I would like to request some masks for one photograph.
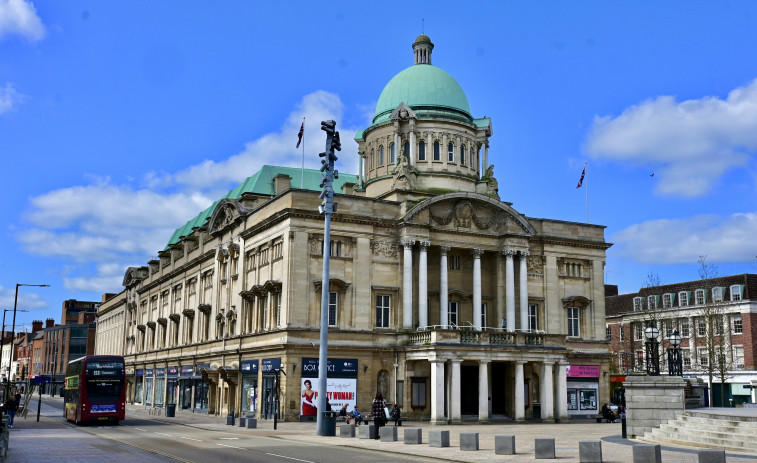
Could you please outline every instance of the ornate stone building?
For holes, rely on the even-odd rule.
[[[123,292],[100,306],[99,319],[123,320],[123,339],[113,340],[111,323],[107,345],[122,349],[128,365],[130,399],[157,407],[172,400],[187,408],[218,414],[241,410],[265,418],[276,412],[274,372],[282,368],[278,413],[287,420],[305,419],[312,412],[308,380],[317,378],[323,252],[331,253],[329,293],[329,396],[333,405],[368,407],[377,390],[402,406],[404,416],[438,422],[541,419],[548,421],[597,412],[597,405],[608,398],[609,353],[605,335],[603,266],[607,247],[602,226],[527,217],[501,198],[487,151],[493,128],[488,118],[473,118],[463,89],[448,73],[430,64],[434,44],[423,34],[413,44],[415,63],[391,79],[379,98],[372,125],[356,134],[360,167],[358,176],[340,175],[330,243],[323,243],[323,218],[318,213],[320,172],[307,170],[302,186],[299,170],[267,166],[176,232],[162,252],[145,267],[127,269]]]

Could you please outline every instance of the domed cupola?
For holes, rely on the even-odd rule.
[[[490,118],[473,119],[468,100],[462,88],[450,74],[431,63],[433,44],[428,36],[420,34],[412,45],[414,64],[395,75],[387,84],[379,97],[371,126],[355,134],[358,145],[358,152],[362,159],[357,191],[364,191],[369,196],[398,201],[410,200],[418,201],[443,191],[474,192],[497,197],[497,187],[488,160],[488,139],[492,132]]]

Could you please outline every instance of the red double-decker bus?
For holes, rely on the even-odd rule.
[[[125,370],[123,357],[119,356],[93,355],[83,357],[69,362],[66,372],[64,400],[64,415],[67,420],[77,423],[92,421],[117,421],[125,419]]]

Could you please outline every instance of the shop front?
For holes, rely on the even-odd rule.
[[[258,360],[248,360],[246,361],[242,361],[240,367],[242,379],[242,405],[241,412],[251,416],[257,415],[258,383]]]
[[[178,366],[169,366],[167,369],[166,398],[166,404],[176,404],[178,393],[179,374],[180,370]]]
[[[143,403],[147,406],[152,406],[153,402],[154,369],[145,369],[144,384],[144,399]]]
[[[567,365],[566,369],[568,412],[568,416],[594,415],[598,413],[601,406],[599,403],[599,385],[600,367],[595,365]]]
[[[201,370],[204,369],[210,369],[210,363],[203,363],[195,365],[194,375],[192,378],[192,382],[194,393],[194,412],[207,412],[209,407],[209,384],[202,379]]]
[[[193,384],[194,380],[192,378],[194,374],[194,367],[191,365],[183,365],[180,367],[179,390],[179,407],[183,410],[187,410],[192,408],[193,388]]]
[[[164,404],[165,400],[166,388],[165,390],[166,382],[166,368],[156,368],[155,371],[154,403],[154,407],[158,408],[162,408]]]
[[[281,358],[270,358],[268,359],[263,359],[261,364],[263,401],[263,412],[262,414],[264,419],[273,419],[274,413],[277,413],[279,409],[277,400],[278,398],[275,381],[277,372],[281,367]]]
[[[333,411],[340,411],[346,404],[346,409],[349,413],[354,409],[357,402],[357,372],[358,360],[354,359],[328,358],[327,363],[327,397]],[[307,421],[315,418],[317,411],[317,399],[320,392],[318,388],[319,358],[302,358],[302,367],[300,413],[301,421]]]
[[[136,369],[135,378],[134,394],[133,399],[133,403],[137,403],[141,404],[144,400],[143,398],[144,376],[144,369]]]

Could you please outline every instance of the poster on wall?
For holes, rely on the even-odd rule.
[[[345,404],[347,412],[352,412],[356,404],[357,380],[357,359],[335,359],[329,358],[327,362],[327,397],[333,411],[340,411]],[[302,370],[303,374],[301,388],[301,416],[317,416],[318,381],[319,369],[319,358],[302,358]]]
[[[346,404],[348,413],[354,409],[356,402],[357,380],[354,378],[327,378],[327,397],[331,406],[333,411],[338,411]],[[318,393],[317,389],[318,381],[318,377],[302,378],[301,395],[301,416],[317,416],[317,401]],[[367,408],[361,411],[366,413]]]

